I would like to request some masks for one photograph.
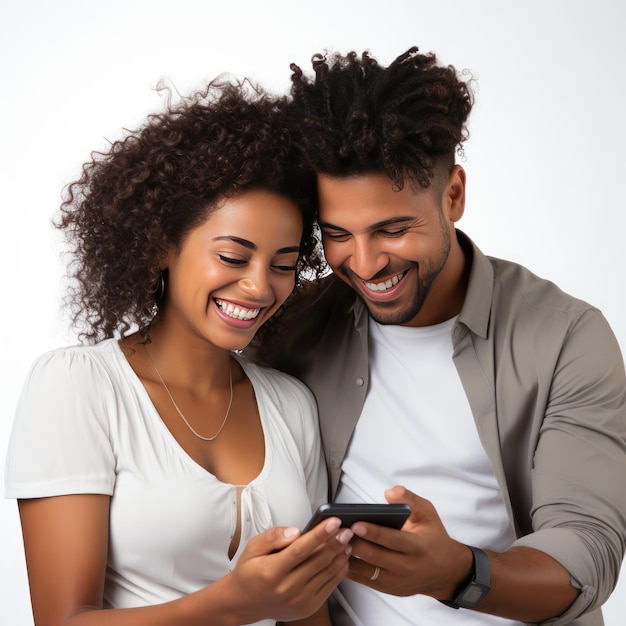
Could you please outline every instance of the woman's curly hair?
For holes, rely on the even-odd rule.
[[[221,200],[251,189],[266,189],[289,197],[302,210],[304,226],[298,272],[319,275],[323,270],[323,259],[313,230],[316,207],[315,174],[298,166],[297,149],[286,121],[286,99],[272,96],[245,80],[240,82],[222,78],[173,105],[169,96],[164,112],[150,115],[144,126],[113,143],[107,153],[95,152],[83,167],[80,179],[68,185],[55,226],[63,231],[70,246],[68,274],[70,284],[66,301],[71,311],[73,324],[81,339],[93,342],[109,337],[120,336],[136,327],[146,334],[153,317],[155,299],[159,299],[160,267],[168,247],[180,245],[188,232],[205,219]]]
[[[366,50],[360,58],[354,51],[346,55],[334,54],[327,59],[325,55],[317,54],[311,57],[315,78],[308,78],[297,65],[291,64],[294,124],[301,126],[304,149],[309,163],[317,172],[338,176],[348,176],[372,172],[385,172],[399,190],[403,187],[405,175],[414,184],[426,188],[431,184],[438,164],[446,165],[446,175],[454,163],[454,155],[468,137],[466,122],[473,104],[473,92],[469,82],[462,81],[453,66],[438,66],[435,54],[418,54],[418,47],[412,47],[387,67],[381,66]]]

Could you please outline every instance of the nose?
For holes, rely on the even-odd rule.
[[[245,275],[238,282],[239,287],[250,297],[257,301],[267,300],[272,297],[272,290],[269,277],[269,268],[262,267],[259,265],[250,265]]]
[[[348,262],[348,266],[352,272],[362,279],[366,280],[372,278],[379,272],[386,267],[389,261],[388,256],[380,247],[376,242],[366,237],[355,237],[351,256]]]

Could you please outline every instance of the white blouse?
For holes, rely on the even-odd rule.
[[[188,456],[161,420],[146,391],[113,338],[92,346],[75,346],[56,350],[40,357],[30,371],[18,405],[7,456],[5,497],[30,498],[80,493],[110,494],[110,539],[104,605],[109,608],[132,607],[162,603],[196,591],[227,574],[233,568],[250,537],[270,527],[285,525],[303,527],[316,507],[326,499],[327,488],[318,430],[316,407],[312,394],[302,383],[282,373],[239,360],[254,389],[265,439],[265,463],[259,475],[245,487],[222,483]],[[241,492],[241,541],[232,561],[227,554],[237,522],[237,492]]]

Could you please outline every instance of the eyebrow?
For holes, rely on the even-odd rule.
[[[234,236],[220,236],[214,238],[213,241],[230,241],[238,244],[246,248],[254,251],[258,250],[258,246],[249,240]],[[300,246],[290,246],[288,247],[281,248],[276,251],[277,254],[283,254],[295,252],[298,253],[300,252]]]
[[[397,223],[409,221],[414,220],[416,216],[399,216],[378,222],[368,226],[367,231],[371,231],[387,226]],[[325,228],[341,231],[348,232],[347,230],[342,227],[332,224],[332,223],[320,221],[319,224],[320,227]]]

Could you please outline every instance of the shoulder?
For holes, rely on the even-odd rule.
[[[118,399],[108,363],[114,356],[109,345],[75,346],[57,349],[41,355],[32,365],[16,408],[7,458],[8,480],[14,497],[40,497],[73,493],[101,493],[110,495],[113,491],[114,479],[113,427]]]
[[[26,389],[33,385],[42,386],[46,388],[67,391],[69,387],[77,393],[83,393],[91,387],[96,387],[102,391],[109,383],[110,365],[116,357],[117,347],[113,340],[108,340],[92,346],[77,345],[59,348],[40,355],[31,366],[26,383]]]
[[[491,258],[494,271],[494,288],[492,306],[492,324],[495,335],[506,345],[515,346],[518,354],[528,352],[529,359],[535,362],[539,357],[555,367],[557,362],[586,371],[585,376],[606,375],[607,370],[614,371],[619,385],[623,384],[623,360],[617,340],[607,320],[598,308],[565,292],[552,282],[539,277],[523,266],[512,262]]]
[[[479,336],[486,337],[490,330],[507,328],[518,330],[535,329],[539,331],[551,329],[561,335],[584,315],[599,316],[599,311],[589,304],[565,292],[552,282],[538,276],[518,263],[484,255],[480,249],[463,233],[459,233],[459,239],[471,261],[468,287],[464,305],[460,320]]]
[[[492,306],[492,314],[497,325],[515,327],[518,333],[534,335],[535,343],[545,341],[544,348],[551,344],[556,347],[565,341],[572,340],[574,336],[579,340],[587,339],[593,341],[593,337],[610,329],[600,310],[587,302],[564,291],[551,281],[538,276],[522,265],[509,261],[490,258],[494,273],[494,286]]]
[[[512,261],[485,255],[467,235],[457,230],[457,236],[466,254],[471,260],[470,277],[467,296],[473,308],[486,309],[491,301],[492,313],[499,314],[501,310],[513,315],[518,312],[527,315],[534,313],[539,315],[550,314],[578,316],[594,308],[590,304],[567,293],[551,281],[537,275],[523,265]]]
[[[520,305],[539,310],[550,310],[566,314],[579,315],[587,311],[595,309],[592,305],[567,293],[551,281],[538,276],[525,267],[517,263],[488,256],[494,271],[494,286],[497,290],[496,296],[518,300]]]
[[[116,407],[119,397],[127,394],[128,382],[122,360],[124,358],[115,340],[107,340],[98,344],[86,346],[78,345],[60,348],[44,353],[34,361],[25,380],[20,397],[19,406],[21,412],[34,413],[42,411],[49,415],[56,413],[59,419],[65,414],[83,415],[88,413],[100,416],[109,413],[111,409]]]
[[[538,276],[527,268],[518,263],[484,255],[465,235],[461,234],[460,240],[471,255],[471,266],[469,283],[465,301],[459,320],[478,337],[491,342],[505,355],[515,352],[518,358],[527,355],[530,368],[539,355],[548,368],[564,357],[566,347],[573,349],[571,361],[576,361],[576,353],[597,352],[600,346],[612,354],[611,358],[617,363],[620,358],[616,340],[605,318],[597,308],[586,302],[567,293],[551,281]],[[458,326],[457,331],[460,337],[462,329]],[[591,359],[587,358],[583,361],[588,364]]]
[[[255,387],[261,388],[263,392],[268,394],[272,399],[280,404],[303,403],[307,404],[313,401],[313,395],[306,385],[298,379],[291,375],[273,368],[256,364],[243,357],[239,357],[239,361]]]
[[[246,374],[253,384],[259,405],[265,407],[273,407],[272,414],[277,415],[285,422],[296,439],[307,436],[311,429],[318,430],[316,400],[309,388],[300,380],[290,375],[272,368],[261,366],[239,357],[240,362]]]

